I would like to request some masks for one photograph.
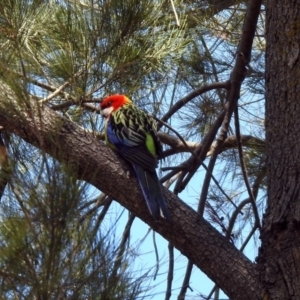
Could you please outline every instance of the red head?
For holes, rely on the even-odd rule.
[[[129,103],[132,101],[124,95],[117,94],[106,97],[101,103],[100,106],[101,111],[101,115],[104,117],[108,117],[113,111],[115,111],[122,106],[127,103]]]

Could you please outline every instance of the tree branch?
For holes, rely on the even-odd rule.
[[[231,86],[229,81],[226,82],[217,82],[203,85],[197,89],[193,91],[175,103],[170,109],[161,119],[164,123],[165,122],[172,117],[174,113],[175,113],[185,105],[196,97],[206,92],[214,89],[218,89],[222,88],[227,89]]]
[[[162,143],[167,145],[171,147],[171,149],[168,149],[163,152],[163,157],[167,157],[177,153],[195,151],[200,144],[201,143],[189,141],[185,141],[186,145],[179,139],[173,136],[163,132],[158,132],[159,137]],[[265,141],[261,139],[254,136],[248,135],[241,135],[241,139],[243,147],[250,147],[248,148],[256,149],[261,152],[265,152]],[[227,137],[223,144],[221,149],[219,150],[219,154],[229,149],[236,149],[238,146],[236,136],[232,134],[232,136]],[[213,142],[208,152],[207,151],[207,156],[211,156],[215,150],[216,142]],[[188,147],[187,149],[186,144]]]
[[[18,93],[18,98],[8,85],[0,82],[0,124],[9,132],[16,134],[27,142],[34,145],[75,170],[78,178],[90,183],[115,199],[134,214],[148,224],[170,242],[221,287],[229,297],[235,299],[254,300],[260,298],[259,290],[258,275],[254,264],[240,252],[206,221],[187,205],[167,189],[163,188],[163,192],[171,215],[171,223],[165,220],[155,221],[149,213],[139,188],[137,181],[134,177],[128,178],[127,171],[129,165],[91,134],[47,107],[33,101],[29,101],[27,97],[22,100],[22,94]]]

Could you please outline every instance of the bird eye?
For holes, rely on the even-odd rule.
[[[112,101],[110,101],[107,103],[107,107],[110,107],[112,103]]]

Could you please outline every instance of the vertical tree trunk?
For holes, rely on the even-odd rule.
[[[266,34],[267,41],[266,64],[266,123],[268,186],[268,209],[265,216],[262,234],[262,243],[258,260],[258,266],[261,273],[261,279],[263,286],[263,299],[281,300],[288,299],[300,299],[300,170],[300,52],[300,2],[296,0],[267,0],[266,5],[267,11]]]

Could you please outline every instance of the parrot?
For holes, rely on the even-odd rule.
[[[162,157],[162,145],[157,134],[156,124],[153,118],[148,114],[136,106],[127,96],[120,94],[114,94],[103,99],[100,105],[100,110],[101,114],[105,119],[105,139],[108,146],[116,151],[127,161],[133,166],[138,182],[150,213],[156,221],[160,216],[170,221],[170,216],[162,192],[162,188],[157,175],[156,170],[158,163],[158,158]]]

